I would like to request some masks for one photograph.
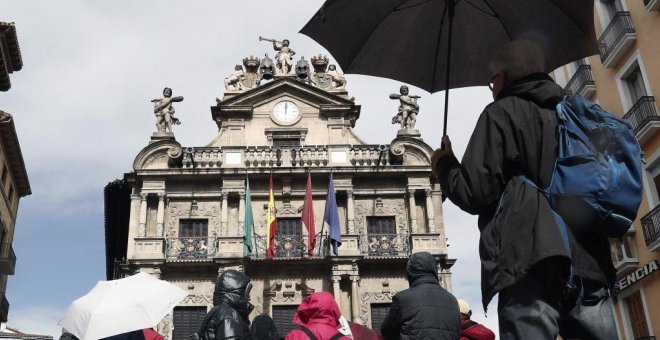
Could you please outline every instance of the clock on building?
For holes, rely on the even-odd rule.
[[[301,115],[298,106],[290,100],[285,100],[281,101],[274,106],[271,116],[277,123],[284,124],[292,124],[296,122],[300,119]]]

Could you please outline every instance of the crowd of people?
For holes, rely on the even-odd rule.
[[[556,211],[555,203],[542,188],[547,188],[554,182],[559,149],[560,131],[566,132],[557,109],[568,98],[566,92],[545,73],[544,55],[539,46],[530,41],[518,40],[509,43],[493,54],[489,83],[495,101],[482,112],[461,162],[454,156],[449,137],[443,137],[443,147],[435,151],[431,160],[433,171],[440,181],[444,196],[465,211],[479,216],[482,300],[484,311],[495,294],[499,294],[498,313],[500,339],[574,339],[617,339],[610,292],[615,278],[607,235],[598,232],[598,223],[579,230]],[[333,296],[327,292],[316,292],[303,299],[292,321],[297,327],[287,334],[279,334],[272,319],[267,315],[256,316],[250,325],[249,316],[253,308],[249,301],[251,278],[235,270],[225,270],[216,283],[212,307],[194,338],[198,340],[223,339],[285,339],[289,340],[368,339],[460,339],[493,340],[495,333],[471,320],[472,311],[466,301],[457,299],[439,284],[436,260],[430,253],[421,252],[410,255],[405,272],[411,287],[394,295],[389,313],[378,331],[348,321],[342,316]],[[581,206],[574,206],[573,212],[588,214]],[[590,110],[597,106],[590,104],[578,109]]]

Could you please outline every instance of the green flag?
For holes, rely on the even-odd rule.
[[[248,256],[252,251],[252,245],[253,221],[253,217],[251,199],[251,195],[249,182],[249,178],[246,174],[246,184],[245,207],[245,216],[244,221],[245,225],[244,229],[244,256]]]

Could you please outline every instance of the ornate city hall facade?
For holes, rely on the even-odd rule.
[[[393,294],[409,287],[405,275],[405,265],[410,254],[426,250],[436,257],[441,285],[451,290],[451,267],[455,261],[448,257],[442,210],[441,188],[431,172],[430,159],[433,150],[421,138],[414,126],[418,105],[404,106],[406,116],[402,118],[402,107],[392,121],[401,124],[401,130],[389,138],[383,133],[381,144],[367,144],[352,131],[359,122],[360,108],[346,91],[346,79],[321,55],[291,63],[293,52],[286,41],[286,46],[272,42],[277,52],[275,59],[247,57],[225,81],[225,91],[211,108],[211,116],[219,130],[206,146],[190,146],[180,143],[171,131],[176,122],[173,105],[184,97],[172,97],[172,90],[165,89],[163,99],[154,100],[158,130],[135,158],[132,172],[105,187],[107,275],[111,279],[140,271],[150,273],[185,288],[189,294],[158,327],[169,339],[183,339],[196,330],[212,303],[214,283],[218,275],[228,268],[241,270],[254,280],[250,298],[255,307],[250,318],[265,312],[273,317],[283,336],[292,327],[291,318],[304,297],[319,290],[332,292],[345,318],[377,329],[387,313]],[[336,256],[330,250],[324,216],[329,179],[332,174],[335,189],[342,241]],[[309,235],[301,220],[308,173],[312,180],[313,211],[317,242],[311,256],[306,248]],[[269,182],[272,175],[277,221],[273,259],[266,256],[266,240]],[[251,202],[255,228],[245,226],[246,202]],[[245,238],[252,240],[252,253],[244,253]],[[402,96],[415,101],[402,90]]]

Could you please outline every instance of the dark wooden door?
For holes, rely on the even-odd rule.
[[[207,313],[207,307],[175,307],[173,314],[173,340],[190,340],[191,335],[199,330]]]
[[[273,306],[273,320],[279,333],[280,337],[284,338],[290,331],[298,327],[292,321],[295,314],[298,306],[294,305],[295,306]]]

